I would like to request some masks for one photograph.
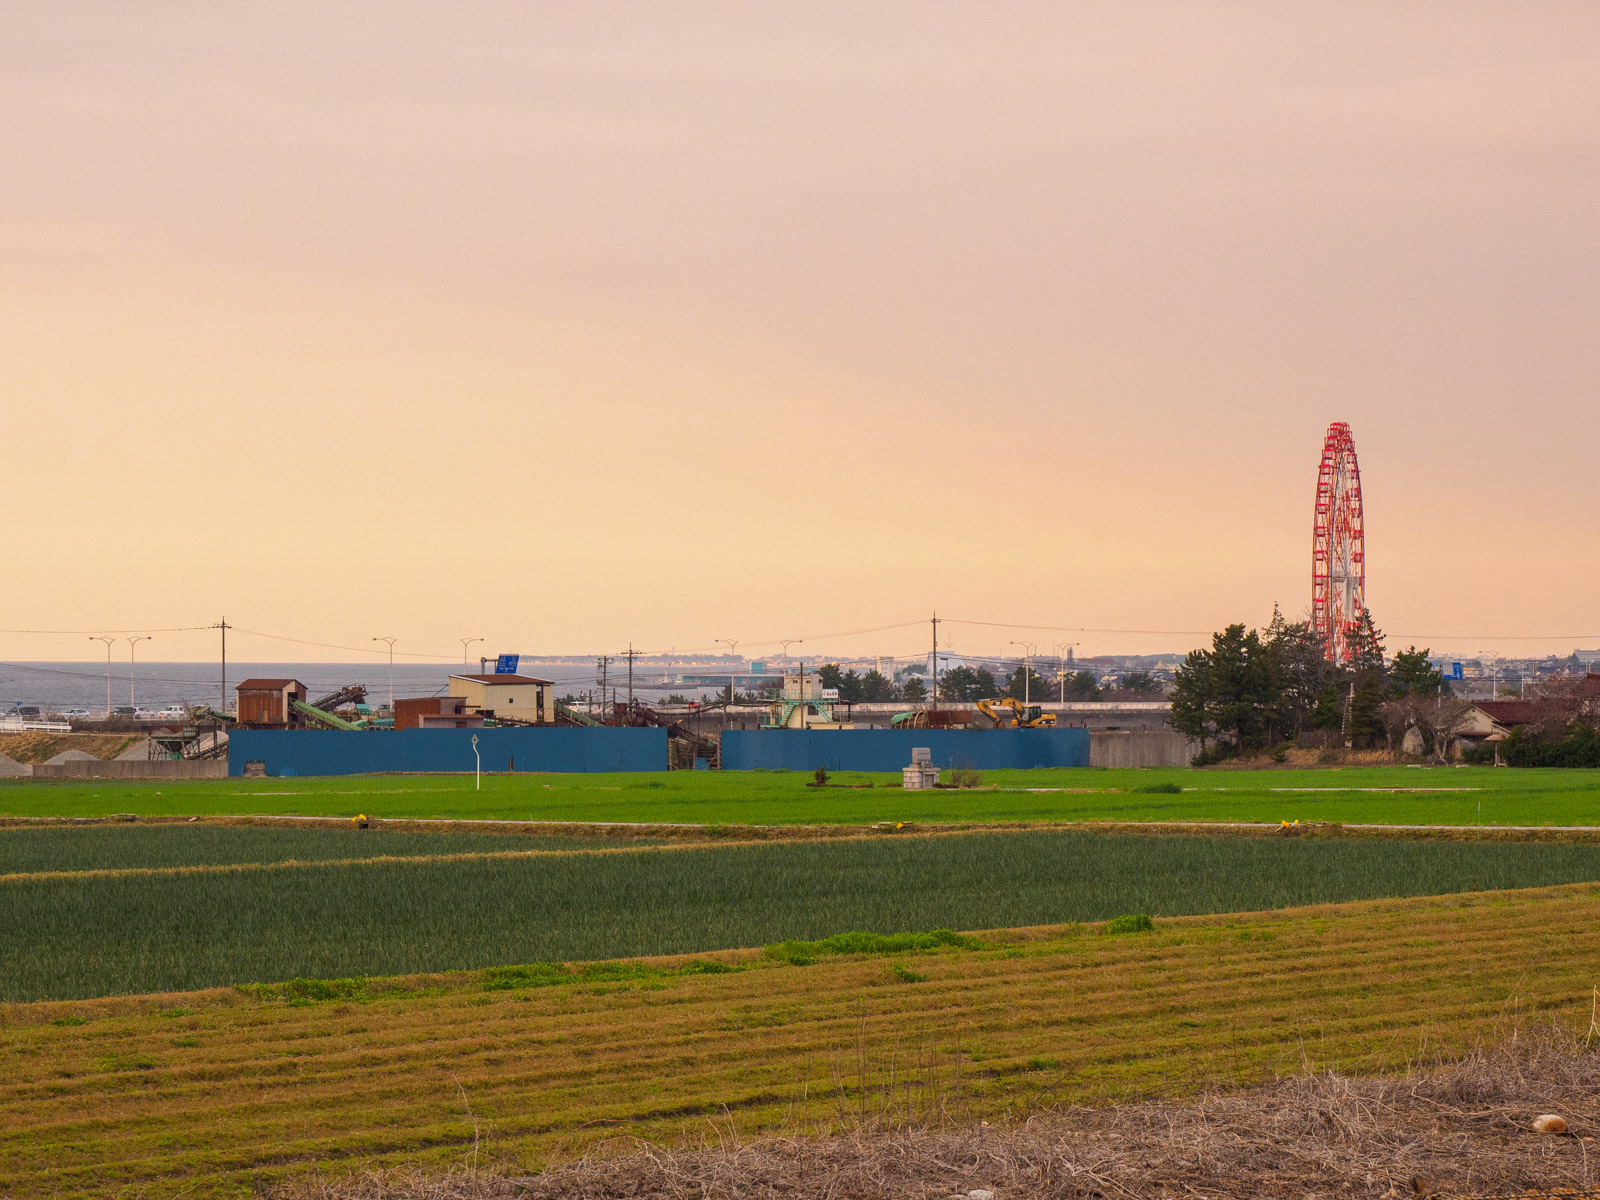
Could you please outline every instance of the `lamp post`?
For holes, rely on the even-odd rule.
[[[111,679],[112,657],[112,645],[117,639],[113,636],[91,636],[89,640],[95,640],[103,642],[106,646],[107,658],[106,699],[106,719],[110,719],[112,712],[112,686]]]
[[[484,641],[482,637],[463,637],[458,639],[463,646],[463,668],[465,673],[469,668],[468,648],[472,643]]]
[[[780,639],[786,672],[789,657],[788,648],[791,644],[803,644],[804,639],[793,638],[789,639]],[[803,661],[802,659],[800,674],[797,686],[797,698],[803,702],[805,698],[804,691],[804,682]]]
[[[134,656],[137,643],[144,640],[154,640],[148,635],[141,635],[127,638],[130,644],[130,706],[135,707],[134,692],[135,685],[134,678],[134,666],[135,660]]]
[[[1028,641],[1021,641],[1013,640],[1009,644],[1024,647],[1025,651],[1023,666],[1024,680],[1024,705],[1031,700],[1030,690],[1032,670],[1031,665],[1031,659],[1036,649],[1036,644]]]
[[[730,678],[728,702],[731,706],[734,699],[736,684],[736,673],[732,665],[730,667]],[[738,643],[738,639],[725,639],[719,638],[713,640],[719,644],[728,644],[730,656],[733,656],[735,648]],[[724,726],[726,723],[726,709],[724,709]]]
[[[1054,644],[1053,651],[1058,660],[1058,680],[1060,687],[1060,702],[1064,704],[1065,700],[1065,660],[1063,651],[1079,645],[1079,642],[1062,642]]]
[[[394,637],[374,637],[370,640],[386,642],[388,646],[389,660],[389,708],[392,717],[394,710],[394,690],[393,667],[394,644],[398,639]]]

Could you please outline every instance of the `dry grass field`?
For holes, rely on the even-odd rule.
[[[1600,975],[1600,884],[1353,904],[1251,915],[1162,919],[1155,932],[1114,935],[1092,925],[988,934],[989,947],[894,955],[826,956],[805,967],[747,952],[714,956],[738,970],[674,975],[683,958],[563,977],[471,972],[330,986],[290,986],[0,1007],[0,1195],[240,1196],[308,1177],[388,1166],[442,1172],[463,1167],[524,1173],[589,1152],[631,1148],[637,1136],[671,1144],[729,1143],[761,1132],[820,1133],[885,1118],[917,1124],[945,1117],[1002,1122],[1065,1105],[1173,1097],[1330,1069],[1363,1076],[1445,1058],[1495,1040],[1518,1020],[1560,1017],[1583,1029]]]
[[[1301,1074],[1265,1087],[1176,1101],[1070,1107],[1003,1124],[966,1122],[922,1125],[882,1119],[863,1121],[834,1137],[775,1136],[749,1140],[707,1139],[699,1146],[644,1148],[560,1164],[532,1177],[462,1167],[442,1174],[403,1169],[306,1177],[271,1189],[275,1200],[791,1200],[824,1196],[848,1200],[959,1200],[977,1191],[1031,1200],[1106,1200],[1112,1196],[1162,1200],[1396,1200],[1551,1200],[1554,1196],[1600,1200],[1600,1166],[1589,1154],[1600,1122],[1600,1059],[1591,1041],[1545,1023],[1526,1023],[1507,1042],[1448,1063],[1386,1076],[1354,1078],[1335,1073]],[[1541,1132],[1542,1114],[1559,1114],[1566,1129]]]

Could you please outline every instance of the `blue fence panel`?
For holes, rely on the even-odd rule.
[[[809,771],[821,766],[831,770],[898,771],[910,764],[913,748],[929,748],[935,766],[992,769],[1089,766],[1089,734],[1084,728],[1026,730],[730,730],[722,734],[721,761],[724,770],[783,769]]]
[[[658,728],[526,728],[508,727],[471,730],[338,731],[328,730],[237,730],[229,738],[229,774],[240,776],[247,762],[262,761],[268,776],[320,776],[397,772],[431,773],[472,772],[476,766],[471,737],[476,733],[484,772],[621,772],[666,770],[668,762],[666,730]]]

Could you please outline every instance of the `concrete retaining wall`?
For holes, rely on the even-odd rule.
[[[122,760],[96,761],[91,759],[34,765],[32,774],[36,778],[156,779],[202,779],[225,778],[228,773],[228,763],[222,759],[194,761],[164,760]]]
[[[262,762],[266,776],[327,776],[376,773],[470,773],[476,768],[472,736],[477,735],[483,772],[588,772],[665,771],[668,765],[666,730],[661,728],[563,727],[502,727],[472,730],[424,729],[355,732],[326,730],[235,730],[229,739],[228,775],[243,776],[247,763]]]
[[[900,771],[910,763],[913,748],[930,748],[933,765],[944,768],[956,766],[984,769],[1088,766],[1090,762],[1090,733],[1084,729],[1054,729],[1024,730],[729,730],[721,738],[721,763],[724,770],[780,769],[810,771],[821,765],[829,770]]]
[[[1092,766],[1110,768],[1187,767],[1201,748],[1198,742],[1172,730],[1142,732],[1090,731],[1089,761]]]

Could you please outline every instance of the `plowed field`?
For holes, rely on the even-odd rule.
[[[146,1196],[238,1194],[294,1172],[356,1169],[376,1163],[534,1167],[620,1135],[733,1137],[765,1128],[818,1129],[885,1106],[909,1115],[941,1110],[999,1118],[1059,1102],[1183,1094],[1196,1088],[1332,1067],[1364,1074],[1464,1050],[1526,1016],[1564,1015],[1583,1027],[1600,974],[1600,885],[1582,884],[1544,890],[1377,902],[1249,916],[1164,919],[1155,932],[1117,936],[1078,926],[989,936],[993,947],[885,957],[820,958],[809,967],[733,953],[731,973],[678,975],[639,969],[534,987],[474,972],[332,988],[269,989],[10,1006],[0,1009],[0,1195],[137,1193]]]

